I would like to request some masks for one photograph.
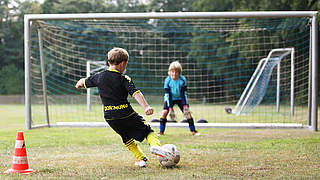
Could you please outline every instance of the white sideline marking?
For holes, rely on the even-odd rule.
[[[308,126],[300,124],[288,123],[195,123],[196,128],[311,128]],[[51,124],[50,127],[109,127],[109,125],[105,122],[58,122],[55,124]],[[188,127],[188,123],[167,123],[166,126],[169,127],[177,127],[181,128]],[[159,127],[159,123],[149,123],[151,127]],[[44,127],[40,125],[39,127]]]

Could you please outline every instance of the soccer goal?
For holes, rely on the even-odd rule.
[[[291,77],[290,81],[291,85],[290,98],[290,115],[294,115],[294,54],[294,48],[281,48],[279,49],[272,49],[269,53],[267,57],[260,60],[258,65],[246,87],[243,92],[238,102],[235,107],[235,108],[232,112],[235,114],[240,115],[247,114],[253,111],[255,107],[259,105],[263,98],[268,87],[269,82],[271,78],[272,73],[275,67],[277,67],[276,102],[277,112],[280,112],[280,74],[281,76],[280,69],[280,62],[283,58],[289,54],[291,55]]]
[[[317,11],[282,11],[280,12],[183,12],[161,13],[109,13],[87,14],[35,14],[25,15],[25,81],[26,125],[27,129],[42,127],[78,126],[85,127],[105,127],[102,104],[96,89],[78,91],[74,86],[79,79],[105,70],[106,53],[114,47],[121,47],[128,50],[130,57],[126,72],[156,111],[153,116],[145,116],[147,121],[159,119],[162,110],[164,90],[163,86],[164,80],[168,75],[168,66],[173,61],[179,61],[183,68],[182,74],[188,79],[188,101],[195,120],[204,119],[210,122],[205,124],[197,123],[197,127],[234,127],[309,128],[316,131],[318,119],[317,114],[318,73],[317,64],[318,58]],[[137,112],[143,115],[143,109],[129,96],[130,103]],[[236,116],[225,113],[224,106],[235,107],[234,111],[242,115]],[[168,123],[168,126],[185,127],[185,123]],[[178,121],[183,120],[183,115],[176,109]]]

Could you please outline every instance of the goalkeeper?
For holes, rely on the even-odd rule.
[[[114,131],[120,135],[124,144],[133,154],[137,160],[136,165],[142,167],[146,167],[148,160],[146,156],[141,150],[135,141],[136,140],[141,142],[146,138],[150,146],[150,152],[166,159],[171,158],[171,154],[164,150],[160,146],[160,142],[152,129],[139,114],[134,111],[127,99],[128,95],[129,94],[136,99],[139,104],[143,107],[146,115],[150,115],[153,114],[153,109],[146,101],[143,95],[135,86],[132,80],[129,76],[123,74],[127,66],[129,59],[129,54],[125,49],[119,48],[114,48],[107,53],[109,66],[108,70],[96,74],[87,78],[83,78],[78,81],[76,85],[76,89],[98,87],[100,97],[104,106],[104,117],[106,121]]]
[[[193,118],[189,109],[189,106],[187,100],[187,81],[185,77],[181,75],[182,73],[182,68],[181,64],[177,61],[175,61],[170,64],[168,71],[168,75],[169,75],[165,80],[164,84],[165,96],[164,95],[165,100],[161,118],[160,119],[160,130],[159,135],[163,135],[166,127],[167,119],[168,114],[171,120],[171,121],[175,121],[176,117],[173,107],[176,103],[180,109],[184,114],[184,116],[187,120],[189,125],[189,128],[193,136],[194,135],[201,135],[197,131],[195,127]]]

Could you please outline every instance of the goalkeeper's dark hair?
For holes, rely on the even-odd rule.
[[[129,56],[128,52],[124,49],[122,48],[116,47],[112,49],[108,52],[107,56],[108,58],[108,63],[110,64],[117,65],[124,61],[128,61],[129,60]]]

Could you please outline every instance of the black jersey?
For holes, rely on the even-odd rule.
[[[99,92],[102,102],[104,105],[104,116],[106,120],[121,119],[126,118],[135,113],[127,99],[129,93],[132,97],[135,93],[139,92],[130,77],[122,74],[116,70],[111,69],[101,72],[89,77],[85,81],[85,88],[98,87]]]

